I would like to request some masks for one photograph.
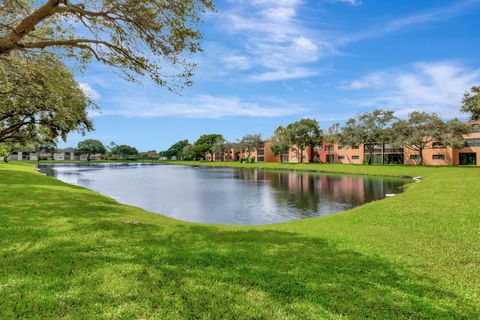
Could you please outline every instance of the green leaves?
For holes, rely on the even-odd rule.
[[[0,55],[15,51],[29,52],[41,49],[55,49],[55,53],[67,57],[74,57],[82,65],[94,58],[110,67],[118,69],[125,78],[133,82],[138,75],[148,75],[158,84],[174,91],[190,85],[195,64],[187,58],[201,50],[200,45],[201,34],[197,29],[202,14],[215,8],[211,0],[149,0],[141,1],[121,0],[117,1],[103,0],[84,0],[80,2],[62,1],[28,1],[6,0],[0,7]]]
[[[85,95],[80,88],[67,67],[52,55],[46,53],[31,56],[27,59],[17,53],[0,59],[0,142],[25,143],[35,141],[65,139],[69,132],[76,130],[82,133],[93,129],[93,124],[88,117],[87,110],[95,106]]]
[[[472,121],[476,121],[480,120],[480,86],[473,86],[470,90],[470,92],[466,92],[463,97],[462,102],[462,106],[461,111],[465,113],[469,113],[470,114],[470,118]]]
[[[86,154],[87,156],[87,160],[91,161],[90,160],[91,155],[98,154],[104,154],[106,153],[106,149],[104,145],[99,140],[91,139],[86,139],[88,140],[80,141],[76,149],[76,152],[80,154]]]

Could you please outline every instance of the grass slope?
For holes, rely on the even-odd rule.
[[[262,166],[342,172],[396,175],[423,176],[424,181],[409,186],[408,191],[392,198],[368,204],[339,215],[257,227],[231,227],[185,223],[127,206],[83,188],[72,186],[36,173],[29,164],[0,164],[0,318],[128,319],[135,318],[152,319],[307,319],[330,318],[352,319],[363,318],[479,318],[480,300],[480,203],[480,170],[476,168],[441,168],[263,164]]]

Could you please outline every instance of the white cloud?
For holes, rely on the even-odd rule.
[[[297,0],[263,0],[241,1],[231,1],[232,7],[221,15],[221,29],[230,34],[240,42],[241,50],[245,52],[244,56],[248,56],[248,66],[263,69],[264,77],[254,75],[248,78],[260,81],[264,79],[268,81],[292,79],[292,73],[286,70],[302,70],[302,72],[294,72],[294,78],[299,78],[303,74],[310,77],[316,73],[312,71],[303,72],[310,68],[309,64],[317,61],[321,58],[334,52],[333,46],[317,39],[314,31],[304,26],[303,22],[299,19],[298,14],[303,1]],[[242,63],[238,65],[238,70],[247,70],[246,65]],[[226,63],[231,66],[236,64]]]
[[[231,54],[233,55],[228,55],[223,57],[224,66],[228,69],[241,70],[247,70],[251,68],[252,64],[250,58],[246,56],[242,55]]]
[[[403,68],[383,71],[372,73],[357,80],[341,83],[343,89],[359,90],[368,92],[359,100],[361,104],[367,106],[389,108],[396,110],[398,115],[405,115],[414,110],[430,112],[435,112],[445,117],[461,116],[459,111],[462,96],[464,92],[474,85],[480,83],[480,70],[472,70],[458,63],[449,61],[429,63],[422,62]]]
[[[306,109],[297,105],[280,103],[264,105],[256,102],[244,101],[236,97],[217,97],[209,95],[201,95],[190,99],[182,98],[181,102],[153,102],[147,98],[128,98],[120,97],[109,101],[119,105],[118,108],[103,110],[102,115],[118,115],[130,117],[161,117],[174,116],[188,118],[205,118],[216,119],[241,116],[246,117],[279,117],[299,114],[303,113]]]
[[[294,79],[304,78],[311,77],[318,75],[316,71],[308,69],[300,68],[295,68],[288,70],[280,70],[272,71],[256,74],[250,75],[250,79],[254,81],[274,81]]]
[[[362,0],[333,0],[331,1],[336,2],[347,3],[353,6],[358,6],[362,4]]]
[[[101,98],[101,95],[87,83],[79,83],[79,86],[86,96],[93,100],[97,100]]]

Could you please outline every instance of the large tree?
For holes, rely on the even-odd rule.
[[[409,114],[408,119],[399,121],[394,124],[393,129],[397,136],[404,145],[404,147],[419,153],[420,157],[420,164],[424,165],[423,150],[434,147],[434,143],[460,149],[464,144],[463,135],[469,133],[471,128],[457,119],[455,119],[445,122],[435,113],[413,112]]]
[[[218,153],[222,157],[222,161],[225,160],[225,157],[224,157],[226,149],[227,149],[229,144],[223,137],[219,137],[212,146],[211,151],[216,154]],[[213,161],[213,157],[211,157],[211,161]]]
[[[474,121],[476,121],[480,120],[480,86],[473,86],[470,90],[470,91],[465,93],[462,100],[462,106],[461,111],[465,113],[469,113],[470,115],[470,119]]]
[[[323,138],[321,130],[317,121],[313,119],[306,118],[290,124],[286,128],[286,132],[291,149],[296,152],[297,156],[300,160],[300,163],[303,163],[304,157],[304,153],[307,147],[311,147],[315,145],[321,144]]]
[[[169,147],[169,149],[159,152],[162,156],[167,158],[170,159],[174,157],[177,159],[182,159],[183,157],[183,151],[186,146],[190,144],[188,140],[180,140]]]
[[[0,58],[0,142],[27,143],[32,141],[53,140],[60,138],[65,140],[69,132],[76,130],[82,133],[93,129],[93,125],[87,114],[88,109],[93,106],[89,100],[82,91],[68,68],[51,54],[41,54],[26,59],[18,55],[12,55]]]
[[[114,155],[120,156],[123,159],[127,159],[129,158],[138,156],[139,152],[136,148],[128,145],[117,145],[115,144],[114,146],[110,148],[110,152]]]
[[[373,162],[373,156],[376,143],[377,144],[383,147],[384,145],[392,142],[393,133],[391,127],[396,119],[393,111],[389,111],[380,109],[377,109],[372,112],[363,113],[354,118],[350,118],[342,129],[342,132],[339,139],[341,144],[353,147],[364,143],[367,153],[368,151],[368,163],[370,166]]]
[[[328,155],[330,156],[332,150],[331,150],[335,144],[337,144],[340,138],[341,132],[340,124],[338,123],[333,123],[327,130],[324,136],[324,143],[327,145],[328,149]]]
[[[189,57],[200,50],[199,42],[202,36],[197,29],[201,14],[213,8],[212,0],[144,0],[140,1],[128,0],[41,0],[37,1],[23,0],[3,0],[0,6],[0,56],[16,51],[28,53],[48,48],[67,57],[74,57],[83,64],[93,59],[119,70],[131,81],[138,74],[148,74],[157,83],[171,89],[191,83],[192,70],[195,65]]]
[[[83,141],[79,142],[76,150],[77,153],[87,155],[87,160],[89,161],[91,160],[91,156],[97,154],[104,154],[106,153],[106,149],[104,145],[103,145],[101,141],[93,139],[88,139]]]
[[[286,128],[282,126],[279,126],[275,131],[273,137],[272,135],[271,143],[270,147],[273,154],[277,155],[279,157],[279,161],[283,162],[282,155],[289,152],[290,148],[290,143],[288,139],[288,136],[286,132]]]
[[[202,157],[203,158],[204,157],[206,153],[212,154],[213,150],[212,149],[213,147],[219,139],[223,139],[223,136],[219,134],[207,134],[200,136],[200,138],[194,143],[192,148],[190,151],[194,153],[195,157],[195,161]]]
[[[41,160],[40,155],[42,153],[50,154],[52,157],[53,159],[53,154],[57,149],[57,144],[53,141],[42,141],[44,142],[40,142],[36,147],[36,151],[38,155],[37,158],[38,162],[39,161]]]
[[[241,148],[246,154],[248,159],[249,157],[250,159],[251,154],[255,151],[261,146],[263,142],[262,138],[260,134],[248,134],[243,137],[242,138],[239,142]]]

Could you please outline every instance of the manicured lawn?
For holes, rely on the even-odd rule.
[[[404,318],[480,319],[480,168],[377,167],[340,165],[292,165],[264,164],[260,166],[327,171],[395,175],[424,176],[423,181],[410,185],[405,193],[333,216],[259,227],[231,227],[185,223],[124,205],[85,189],[69,185],[35,172],[29,164],[0,164],[0,318],[71,319],[178,319],[265,319],[374,318],[381,319]]]

